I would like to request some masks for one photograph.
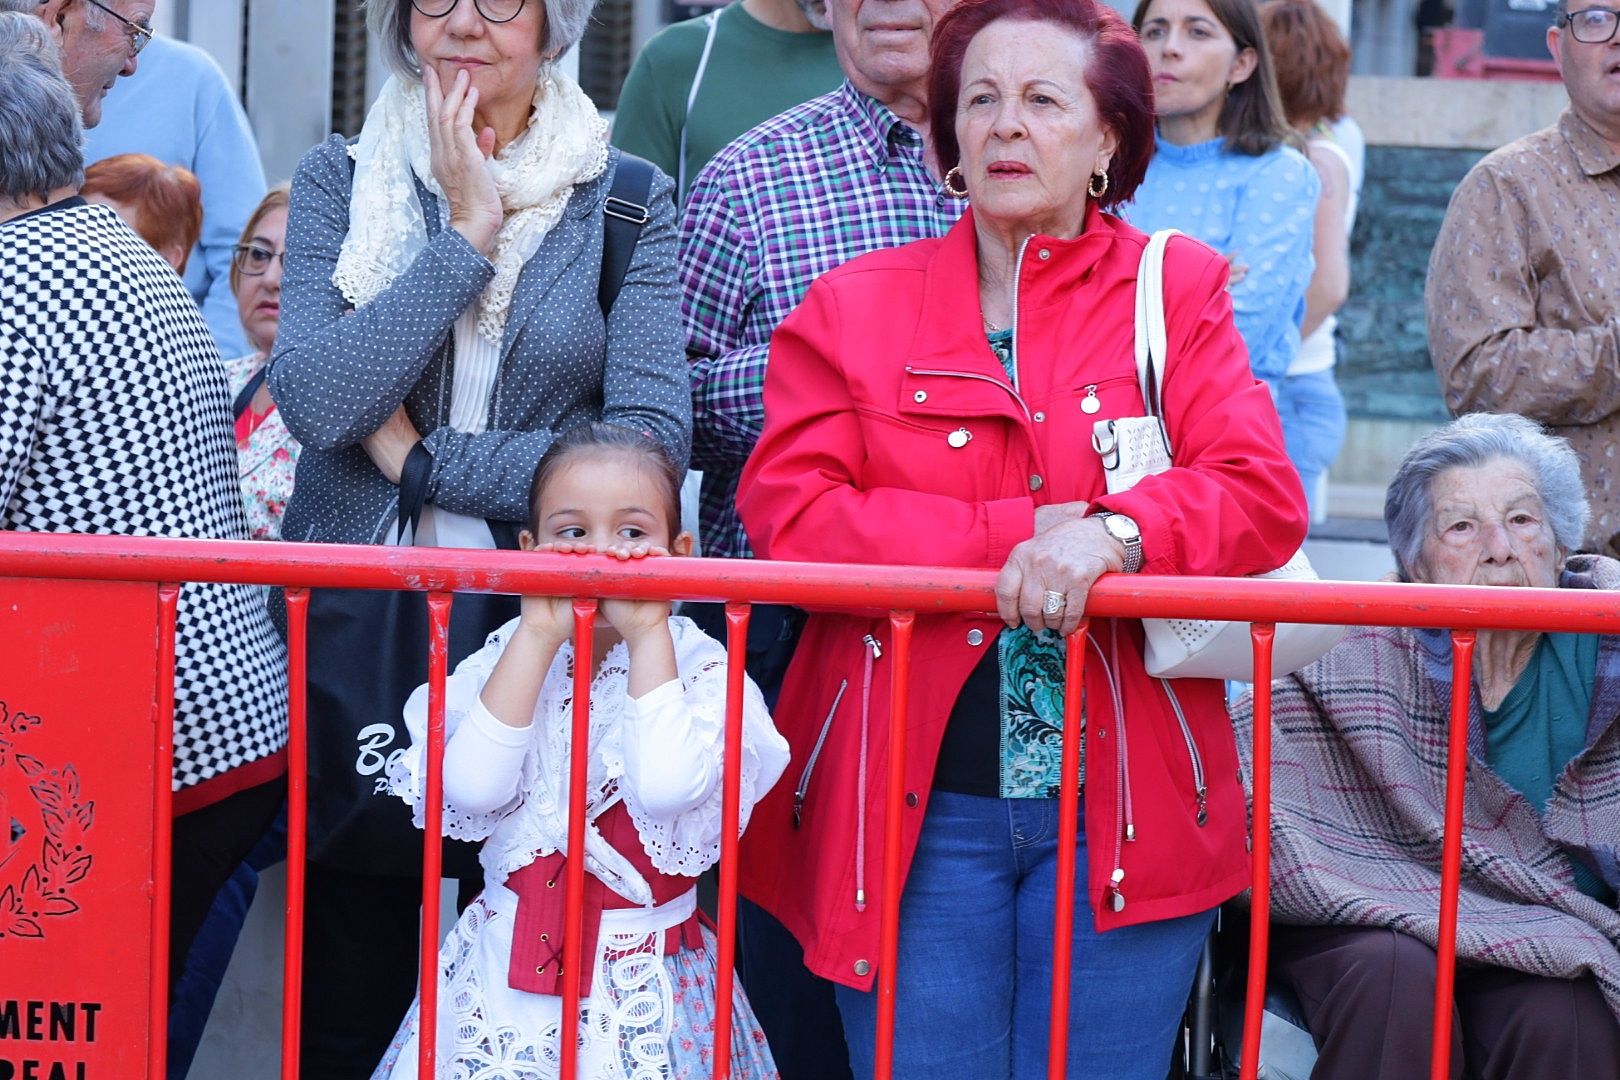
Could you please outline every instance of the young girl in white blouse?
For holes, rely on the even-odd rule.
[[[487,885],[449,934],[440,952],[438,1061],[441,1076],[548,1080],[559,1075],[563,977],[580,980],[581,1012],[569,1035],[579,1040],[579,1076],[588,1080],[694,1080],[713,1071],[716,971],[714,936],[697,917],[695,877],[718,860],[721,837],[722,764],[727,658],[724,648],[660,601],[604,600],[595,625],[588,779],[583,970],[562,972],[573,662],[573,606],[569,598],[524,597],[521,615],[496,633],[446,681],[445,835],[486,841],[480,854]],[[604,553],[625,560],[691,553],[691,535],[679,532],[679,473],[653,438],[595,422],[565,432],[542,458],[534,477],[524,549],[565,554]],[[740,822],[783,773],[789,753],[752,681],[744,684]],[[390,767],[391,788],[422,815],[428,687],[422,686],[405,706],[414,745]],[[778,1075],[759,1027],[740,987],[736,988],[731,1075],[751,1080]],[[414,1004],[374,1077],[417,1077],[417,1008]]]

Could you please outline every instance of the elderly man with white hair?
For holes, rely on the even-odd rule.
[[[101,120],[102,101],[119,77],[135,73],[138,55],[154,36],[150,25],[157,0],[0,0],[0,11],[36,15],[51,29],[61,49],[61,69],[77,98],[84,128],[94,128]]]

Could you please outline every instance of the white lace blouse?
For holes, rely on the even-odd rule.
[[[649,884],[596,830],[594,819],[622,798],[654,867],[668,874],[695,876],[718,860],[721,836],[722,773],[727,659],[724,648],[684,617],[670,619],[679,676],[635,700],[628,695],[628,651],[622,643],[613,646],[593,680],[587,806],[586,868],[623,897],[644,906],[652,901]],[[481,703],[480,693],[518,622],[514,619],[491,635],[485,646],[462,662],[446,682],[445,836],[486,841],[480,859],[490,880],[498,882],[536,858],[566,849],[573,654],[572,644],[563,645],[546,676],[531,725],[515,729],[498,721]],[[755,684],[744,680],[740,823],[745,829],[754,805],[780,777],[789,760],[788,744],[776,730]],[[390,789],[415,808],[415,822],[421,827],[428,695],[425,684],[407,702],[404,715],[413,743],[389,767]]]

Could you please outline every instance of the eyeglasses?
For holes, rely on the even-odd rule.
[[[129,39],[132,55],[139,55],[155,35],[153,29],[149,26],[132,21],[98,0],[87,0],[91,5],[112,16],[125,26]]]
[[[477,11],[489,23],[504,23],[513,20],[522,10],[525,0],[472,0]],[[442,18],[448,16],[456,7],[460,0],[412,0],[412,6],[420,13],[429,18]]]
[[[1590,44],[1604,44],[1613,39],[1620,24],[1620,12],[1613,8],[1593,7],[1565,14],[1561,19],[1569,25],[1571,34],[1578,42]]]
[[[262,276],[269,268],[273,261],[280,260],[284,270],[286,251],[276,252],[254,244],[245,244],[234,247],[233,264],[238,273],[244,276]]]

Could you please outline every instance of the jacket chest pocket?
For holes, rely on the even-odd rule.
[[[1048,468],[1056,475],[1063,473],[1065,482],[1072,478],[1073,488],[1064,487],[1065,498],[1094,498],[1105,490],[1102,462],[1092,444],[1092,432],[1097,421],[1144,415],[1144,408],[1134,374],[1113,376],[1057,389],[1045,397],[1031,401],[1033,429]]]
[[[1009,456],[1021,462],[1028,456],[1027,443],[1020,433],[1024,413],[1011,388],[986,376],[955,374],[915,374],[909,369],[900,384],[892,413],[873,408],[862,410],[862,424],[867,440],[866,480],[870,486],[886,486],[951,495],[970,501],[1000,497],[1011,464]]]

